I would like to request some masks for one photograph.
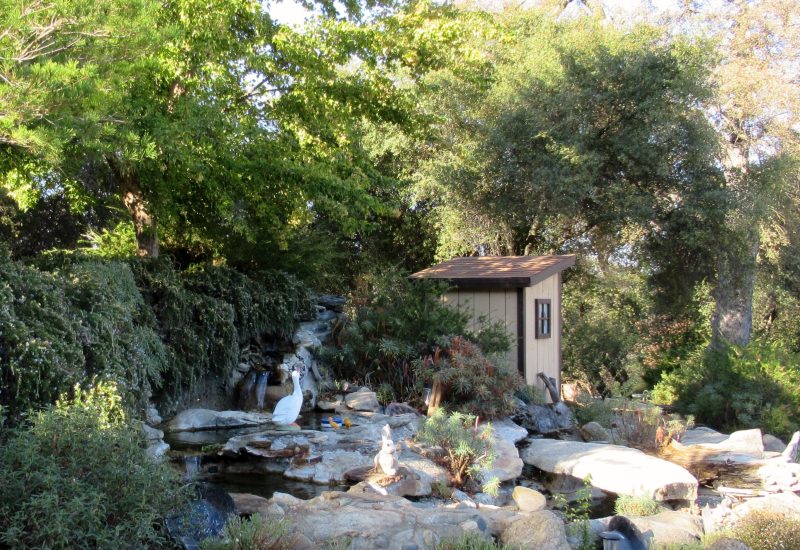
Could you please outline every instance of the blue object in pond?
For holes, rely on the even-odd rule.
[[[332,427],[330,423],[328,418],[324,418],[321,422],[322,429],[332,429]],[[341,425],[343,421],[342,417],[329,417],[332,418],[335,423]]]

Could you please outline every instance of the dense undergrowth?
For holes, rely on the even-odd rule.
[[[440,300],[447,287],[429,280],[409,280],[405,274],[392,270],[363,277],[351,295],[348,304],[348,317],[337,329],[334,343],[321,349],[320,358],[338,378],[376,385],[381,383],[384,400],[410,401],[421,406],[422,387],[438,380],[448,386],[449,408],[488,417],[498,416],[510,411],[513,395],[522,385],[520,378],[509,368],[501,354],[510,348],[504,327],[487,322],[472,330],[469,316],[463,311],[448,307]]]
[[[3,442],[0,446],[0,548],[149,548],[169,545],[162,519],[187,503],[190,492],[178,475],[167,463],[154,461],[145,453],[144,432],[129,421],[115,384],[103,381],[86,391],[76,388],[74,398],[59,400],[56,405],[34,414],[26,426],[3,434]]]
[[[151,395],[168,410],[179,395],[197,392],[202,380],[221,385],[238,360],[240,344],[258,335],[289,336],[299,315],[309,310],[308,290],[292,276],[277,272],[260,272],[247,276],[230,268],[202,264],[180,272],[168,259],[112,261],[75,254],[54,254],[38,258],[34,265],[12,260],[5,254],[0,257],[0,403],[11,419],[17,419],[27,411],[53,403],[58,396],[77,385],[86,385],[94,378],[116,382],[126,408],[140,412]]]

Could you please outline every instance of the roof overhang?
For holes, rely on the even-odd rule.
[[[472,288],[479,289],[500,288],[504,289],[530,287],[574,265],[576,261],[576,255],[553,255],[549,256],[491,256],[456,258],[420,271],[411,275],[410,278],[441,280],[459,288]]]

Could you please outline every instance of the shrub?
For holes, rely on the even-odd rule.
[[[478,534],[470,533],[464,533],[461,537],[453,539],[445,539],[435,546],[435,550],[511,550],[508,546],[489,540]]]
[[[462,336],[481,345],[486,353],[508,350],[508,340],[503,329],[495,325],[485,325],[476,334],[468,330],[468,316],[463,312],[449,307],[441,302],[440,297],[446,289],[442,284],[427,280],[411,281],[405,274],[395,271],[384,273],[366,275],[359,280],[348,302],[347,320],[335,329],[336,343],[320,350],[320,360],[334,371],[335,376],[360,383],[368,384],[373,381],[390,384],[396,400],[407,401],[420,397],[422,384],[417,381],[412,365],[415,360],[434,353],[436,347],[445,348],[453,335]]]
[[[221,539],[209,538],[205,539],[200,546],[202,550],[280,550],[292,548],[292,542],[287,523],[283,520],[268,522],[259,514],[255,514],[247,519],[236,517],[232,518],[225,527]]]
[[[800,519],[773,512],[761,511],[752,511],[734,525],[732,532],[734,537],[744,542],[754,549],[763,550],[796,549],[800,547]]]
[[[186,498],[179,477],[167,464],[157,463],[147,456],[143,432],[127,423],[120,396],[113,383],[101,382],[87,391],[76,388],[74,400],[60,399],[55,406],[34,415],[29,428],[14,430],[0,448],[0,544],[13,548],[49,547],[56,548],[89,548],[148,547],[166,542],[161,519]]]
[[[418,379],[430,384],[440,382],[445,388],[443,395],[444,402],[450,409],[485,418],[494,418],[509,414],[516,409],[515,393],[523,387],[524,383],[518,373],[507,364],[494,361],[484,355],[477,346],[461,337],[453,337],[441,352],[428,356],[414,362],[414,370]]]
[[[718,349],[699,349],[677,369],[664,375],[653,391],[653,401],[674,405],[682,412],[695,415],[697,420],[718,429],[729,431],[744,428],[758,428],[781,437],[790,437],[800,419],[800,354],[791,352],[778,345],[753,340],[746,348],[731,346]]]
[[[476,417],[455,412],[450,415],[441,407],[436,410],[432,416],[424,420],[416,436],[418,442],[434,447],[440,447],[444,454],[437,459],[452,473],[456,485],[461,486],[469,479],[479,480],[483,472],[491,468],[495,458],[492,446],[493,432],[490,425],[480,429],[474,428]],[[483,490],[496,486],[496,480],[487,480]]]
[[[578,396],[573,410],[576,420],[581,426],[589,422],[596,422],[605,427],[610,429],[614,415],[614,409],[608,402],[601,398],[595,398],[585,392],[581,392]]]
[[[667,509],[659,502],[649,497],[637,496],[619,495],[615,502],[615,513],[619,515],[630,516],[636,516],[641,517],[655,515]]]
[[[694,419],[691,415],[685,419],[675,414],[666,415],[660,407],[643,405],[631,402],[629,407],[624,404],[615,414],[614,426],[619,437],[629,446],[646,450],[656,450],[661,447],[668,445],[671,440],[678,439],[686,430],[694,425]]]

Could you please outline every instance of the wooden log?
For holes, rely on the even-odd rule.
[[[546,387],[553,403],[557,403],[561,401],[560,392],[556,385],[556,381],[553,377],[548,377],[543,373],[539,372],[538,377],[542,380]]]
[[[442,397],[444,390],[444,385],[439,381],[434,381],[431,392],[431,394],[427,411],[427,415],[428,417],[432,416],[435,411],[440,405]]]

